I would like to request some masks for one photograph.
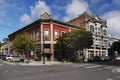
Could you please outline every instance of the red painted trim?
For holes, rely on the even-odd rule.
[[[69,28],[67,28],[63,26],[57,25],[53,25],[53,40],[55,40],[55,31],[58,31],[58,36],[63,36],[61,35],[62,33],[63,32],[69,32]]]

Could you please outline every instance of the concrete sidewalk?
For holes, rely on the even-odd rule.
[[[63,64],[61,62],[53,61],[45,61],[45,64],[43,64],[43,61],[27,61],[23,63],[19,63],[19,65],[29,65],[27,66],[31,65],[33,66],[40,65],[52,65]]]
[[[69,62],[70,63],[64,63],[56,61],[45,61],[45,64],[43,64],[43,61],[37,61],[29,60],[31,61],[21,62],[12,62],[2,61],[5,63],[11,65],[21,65],[32,66],[36,66],[49,65],[60,65],[69,64],[73,64]]]
[[[115,74],[120,75],[120,68],[116,68],[112,70]]]

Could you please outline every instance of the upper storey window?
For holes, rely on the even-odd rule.
[[[107,30],[105,28],[103,31],[104,35],[107,35]]]
[[[44,40],[48,41],[49,39],[49,32],[50,34],[49,30],[44,30]]]
[[[36,40],[39,40],[39,30],[36,30]]]
[[[94,32],[94,26],[92,25],[90,25],[90,31],[93,32]]]
[[[54,35],[55,33],[55,39],[59,37],[58,30],[55,30]]]

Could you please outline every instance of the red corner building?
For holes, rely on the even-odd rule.
[[[95,56],[107,56],[108,54],[108,47],[109,47],[108,43],[107,32],[107,28],[106,21],[102,19],[96,15],[91,15],[86,12],[85,12],[77,17],[67,22],[67,23],[52,19],[50,15],[49,14],[45,12],[46,13],[42,14],[40,19],[30,24],[15,32],[9,35],[10,42],[10,46],[12,46],[12,42],[16,36],[16,35],[20,34],[24,32],[28,32],[33,38],[36,42],[36,50],[31,54],[29,55],[34,57],[38,57],[44,52],[47,56],[47,60],[51,60],[52,61],[54,60],[56,55],[54,51],[54,46],[56,43],[56,38],[57,38],[63,34],[67,32],[69,32],[76,29],[83,29],[89,31],[91,31],[93,34],[93,45],[88,49],[84,49],[83,54],[84,55],[80,55],[80,51],[76,51],[79,56],[78,58],[80,59],[80,57],[84,57],[85,61],[86,61],[91,58]]]
[[[33,57],[38,57],[44,52],[47,56],[47,60],[54,61],[55,55],[54,50],[54,46],[56,43],[56,38],[57,38],[63,34],[67,32],[69,32],[73,30],[78,29],[78,27],[76,26],[71,25],[64,22],[63,22],[56,20],[52,19],[50,15],[49,14],[45,12],[46,13],[42,14],[40,19],[28,25],[9,35],[10,45],[11,47],[12,45],[12,41],[15,39],[16,35],[21,34],[24,32],[28,32],[33,38],[36,42],[36,50],[32,53],[30,53],[30,56]],[[26,55],[27,57],[27,54]]]

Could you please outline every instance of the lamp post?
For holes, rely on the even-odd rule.
[[[26,46],[27,52],[27,60],[28,58],[27,63],[29,64],[30,53],[29,55],[30,50],[29,41]]]
[[[43,64],[45,64],[45,58],[44,47],[44,35],[43,37]]]

